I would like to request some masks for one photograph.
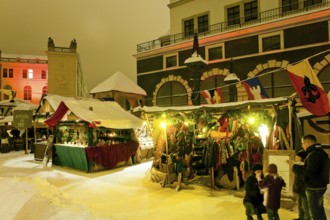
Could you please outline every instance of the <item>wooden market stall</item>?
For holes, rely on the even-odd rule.
[[[134,129],[142,127],[143,121],[121,108],[118,103],[110,101],[104,102],[93,98],[88,100],[65,100],[61,102],[52,116],[45,121],[48,126],[55,128],[54,134],[55,140],[53,154],[53,164],[65,167],[76,169],[87,172],[93,172],[101,170],[114,168],[118,163],[128,161],[135,154],[139,144],[136,139]]]
[[[185,157],[194,175],[210,175],[211,187],[214,188],[216,183],[220,185],[225,184],[229,187],[238,189],[244,181],[244,172],[248,173],[251,166],[255,163],[262,163],[266,167],[268,163],[276,161],[281,164],[279,171],[286,181],[288,185],[292,187],[293,175],[289,170],[289,166],[282,164],[284,159],[294,159],[294,144],[292,140],[292,120],[290,116],[292,113],[291,102],[291,98],[287,97],[282,97],[278,98],[273,98],[206,105],[198,106],[150,107],[146,106],[134,108],[135,113],[151,123],[153,128],[153,136],[156,147],[154,158],[154,163],[160,171],[167,172],[169,168],[169,163],[164,155],[176,153],[172,148],[178,144],[177,140],[184,124],[187,124],[187,131],[185,137],[190,133],[193,137],[191,149],[188,153],[189,158]],[[266,133],[261,136],[260,125],[264,125],[267,129]],[[165,130],[160,127],[162,122],[166,122]],[[250,124],[250,118],[254,118],[257,122]],[[216,151],[218,152],[216,157],[212,157]],[[186,178],[192,178],[190,173]],[[291,187],[286,189],[291,192]]]

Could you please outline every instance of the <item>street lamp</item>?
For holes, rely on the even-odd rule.
[[[237,92],[236,83],[240,81],[240,80],[234,72],[233,74],[233,61],[231,61],[230,66],[230,73],[225,77],[224,81],[229,84],[229,102],[236,102],[237,100]]]
[[[193,52],[191,56],[187,59],[186,59],[184,63],[192,72],[193,88],[192,95],[192,99],[193,105],[200,105],[200,100],[199,96],[200,88],[200,76],[202,72],[207,65],[207,62],[203,59],[199,53],[198,35],[195,33],[194,37],[193,46]]]

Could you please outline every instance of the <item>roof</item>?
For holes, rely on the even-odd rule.
[[[224,111],[236,109],[240,109],[246,107],[264,107],[269,106],[273,104],[285,102],[289,101],[288,100],[288,98],[284,97],[280,97],[278,98],[273,98],[254,100],[242,101],[236,102],[222,103],[209,105],[191,106],[182,106],[160,107],[156,106],[150,107],[146,106],[142,107],[139,106],[133,109],[134,112],[138,112],[141,111],[149,113],[161,112],[174,111],[183,111],[204,110],[210,110]]]
[[[134,82],[130,79],[124,74],[122,72],[118,71],[111,76],[107,79],[95,87],[90,91],[91,94],[103,92],[114,91],[118,91],[126,93],[138,94],[141,95],[146,96],[146,92]]]
[[[64,116],[70,111],[76,116],[82,120],[88,122],[94,126],[121,129],[139,128],[143,126],[143,121],[135,116],[129,112],[125,111],[117,102],[111,101],[106,101],[106,102],[95,99],[91,99],[87,100],[63,100],[58,107],[53,115],[44,122],[51,127],[54,127],[60,120],[64,119]]]

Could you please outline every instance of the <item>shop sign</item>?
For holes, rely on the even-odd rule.
[[[30,128],[32,125],[32,111],[30,110],[15,110],[14,113],[13,122],[13,126],[18,129],[22,130],[23,129]]]

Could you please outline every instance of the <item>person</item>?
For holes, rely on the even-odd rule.
[[[258,186],[258,182],[256,177],[256,173],[258,172],[262,174],[263,166],[260,164],[255,164],[251,169],[251,173],[247,178],[245,184],[245,196],[243,200],[243,203],[245,207],[245,212],[248,220],[253,220],[253,215],[256,214],[258,219],[258,220],[262,220],[262,213],[265,213],[266,208],[263,204],[263,196]]]
[[[295,177],[294,180],[293,187],[293,191],[296,195],[297,197],[298,207],[298,211],[299,217],[293,220],[310,220],[311,218],[309,212],[309,210],[306,196],[305,192],[304,173],[304,165],[303,161],[304,161],[307,155],[306,151],[302,150],[301,150],[296,154],[295,161],[288,160],[289,165],[290,165]]]
[[[267,171],[267,175],[263,178],[262,177],[262,173],[258,171],[256,175],[258,182],[259,188],[264,191],[264,205],[266,206],[267,214],[269,220],[279,220],[280,218],[278,212],[278,211],[280,207],[281,198],[281,194],[282,188],[286,186],[286,184],[282,177],[278,175],[277,169],[277,165],[272,163],[268,165]]]
[[[327,189],[327,185],[329,182],[329,160],[328,155],[317,142],[316,137],[313,135],[309,134],[302,137],[302,148],[306,151],[307,155],[304,164],[304,178],[306,189],[306,195],[310,214],[313,220],[325,220],[327,219],[324,208],[324,194]]]

